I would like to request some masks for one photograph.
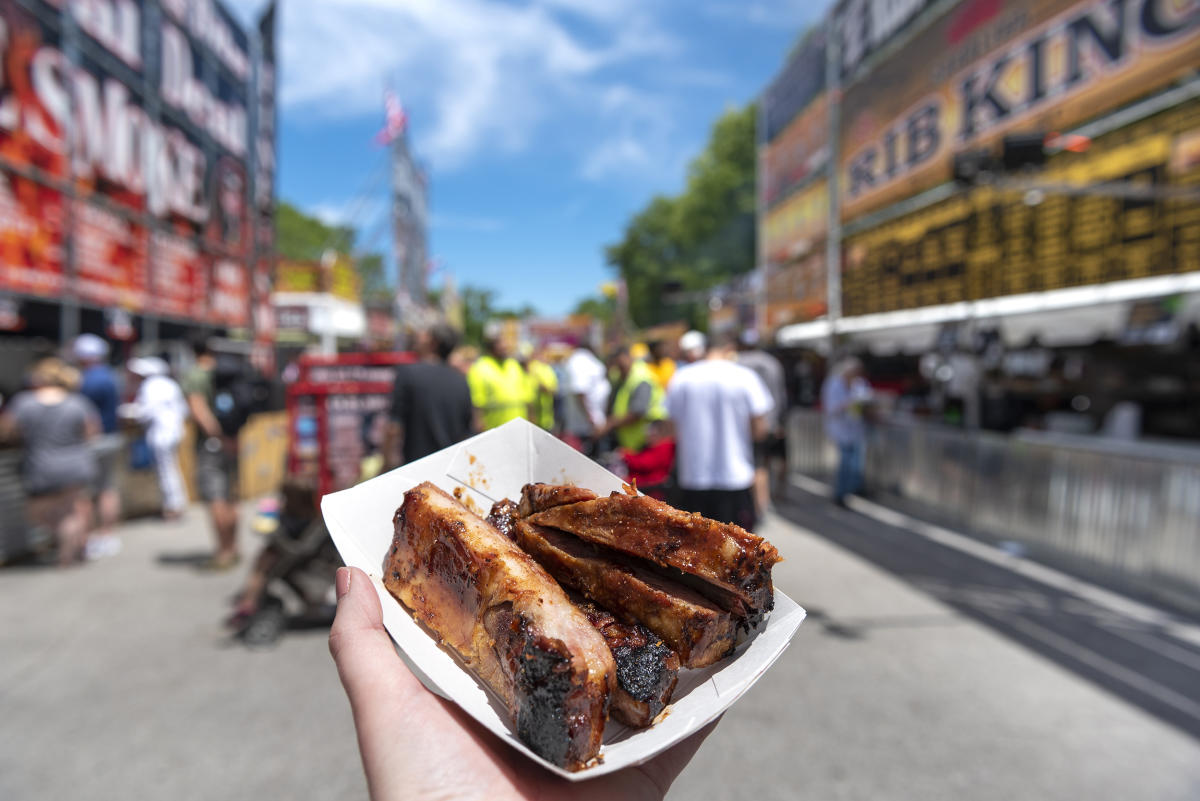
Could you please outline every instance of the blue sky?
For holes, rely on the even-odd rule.
[[[752,100],[775,72],[799,31],[822,15],[828,0],[660,0],[299,0],[281,0],[279,196],[329,221],[354,223],[366,235],[368,248],[387,250],[385,152],[371,141],[382,125],[384,86],[393,86],[409,113],[411,147],[430,173],[431,253],[462,284],[493,288],[504,306],[532,303],[543,315],[560,316],[612,275],[604,263],[603,246],[619,239],[625,222],[656,193],[679,191],[690,159],[701,149],[714,119],[726,108]],[[262,3],[239,0],[233,4],[247,16]]]

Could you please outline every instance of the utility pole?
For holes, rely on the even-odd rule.
[[[324,314],[324,326],[321,333],[321,354],[325,356],[336,356],[338,351],[337,336],[333,327],[336,302],[328,284],[324,289],[322,297],[322,302]],[[332,248],[328,248],[322,253],[321,266],[323,271],[329,273],[333,268],[337,260],[337,253]]]
[[[826,29],[826,93],[828,105],[827,180],[829,207],[826,240],[827,280],[827,317],[829,321],[830,353],[831,360],[837,353],[837,324],[842,314],[841,279],[841,244],[839,168],[840,102],[841,98],[839,69],[840,51],[834,13],[830,13],[827,18]]]
[[[764,180],[766,163],[765,156],[767,92],[763,91],[758,103],[756,126],[756,141],[755,222],[756,260],[758,268],[760,285],[756,300],[757,304],[756,327],[761,341],[765,341],[769,327],[769,318],[768,309],[770,300],[769,285],[769,268],[763,232],[767,211],[765,201]]]

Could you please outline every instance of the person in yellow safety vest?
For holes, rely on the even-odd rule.
[[[530,420],[546,430],[553,433],[555,424],[555,399],[558,389],[558,380],[554,369],[544,362],[534,357],[533,346],[525,341],[518,346],[518,359],[527,376],[529,412]]]
[[[477,359],[468,372],[467,378],[476,415],[476,426],[480,431],[494,428],[518,417],[526,418],[528,414],[528,386],[526,374],[516,359],[512,358],[498,328],[490,325],[485,330],[485,353]]]
[[[615,391],[609,416],[602,433],[614,432],[618,447],[633,452],[639,452],[646,447],[647,427],[651,421],[665,419],[666,413],[663,391],[644,362],[633,360],[628,347],[622,347],[614,352],[610,363],[616,372]]]

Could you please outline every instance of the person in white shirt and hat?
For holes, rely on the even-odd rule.
[[[695,330],[690,330],[681,336],[678,345],[682,364],[692,364],[704,360],[707,350],[707,339],[702,332]]]
[[[126,412],[146,427],[145,437],[153,457],[163,499],[163,515],[168,519],[178,518],[187,504],[187,496],[178,460],[178,449],[181,441],[188,412],[187,402],[178,383],[170,377],[167,363],[158,357],[133,358],[128,364],[129,371],[141,379],[133,403]]]

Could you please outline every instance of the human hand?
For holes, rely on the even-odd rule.
[[[661,799],[717,722],[645,764],[585,782],[572,783],[538,767],[487,731],[451,702],[426,690],[397,654],[383,624],[379,598],[367,575],[357,568],[340,568],[337,573],[337,611],[328,644],[351,705],[371,798],[375,801],[438,799],[504,801],[524,799],[586,801]]]

